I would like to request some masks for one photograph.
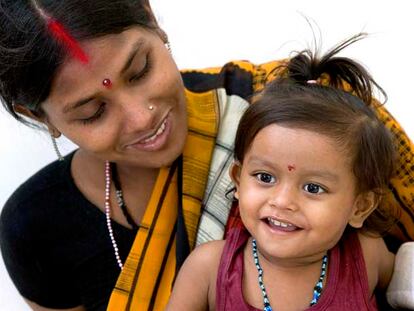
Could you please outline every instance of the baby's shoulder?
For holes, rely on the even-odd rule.
[[[203,282],[210,287],[215,283],[216,278],[225,241],[219,241],[213,241],[204,243],[198,246],[193,250],[185,261],[180,271],[179,279],[184,279],[189,280],[196,276],[198,280]]]
[[[387,287],[391,277],[394,263],[394,254],[390,252],[387,248],[383,238],[367,234],[358,233],[358,237],[360,242],[367,271],[369,285],[371,292],[376,287],[383,288]]]
[[[190,259],[199,263],[199,264],[206,265],[218,264],[220,260],[225,244],[225,240],[218,240],[216,241],[211,241],[198,245],[193,251],[190,255]]]
[[[215,299],[215,286],[218,267],[225,242],[223,241],[214,241],[204,243],[196,247],[190,254],[179,271],[169,303],[167,310],[206,310],[210,304],[213,307]]]
[[[384,241],[382,237],[367,233],[362,233],[358,232],[358,239],[360,243],[363,253],[365,261],[372,262],[377,262],[382,259],[380,255],[388,254],[389,252]]]

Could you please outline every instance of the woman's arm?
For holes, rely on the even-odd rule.
[[[388,303],[395,308],[402,308],[410,310],[414,310],[414,242],[408,242],[401,245],[396,255],[395,261],[394,272],[386,293]]]
[[[173,291],[166,310],[169,311],[195,311],[214,310],[215,294],[215,285],[219,263],[224,245],[224,241],[213,241],[198,246],[188,257],[180,270],[174,285]]]

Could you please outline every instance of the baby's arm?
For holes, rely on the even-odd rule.
[[[224,245],[224,241],[212,241],[199,246],[191,253],[184,263],[178,274],[166,311],[197,311],[214,310],[215,294],[215,285],[219,263]]]
[[[370,292],[372,294],[377,287],[380,290],[385,292],[390,282],[393,272],[395,255],[388,250],[384,241],[382,238],[373,237],[363,234],[359,234],[359,238],[363,252],[365,262],[367,270],[368,279]]]

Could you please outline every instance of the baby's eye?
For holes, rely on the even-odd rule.
[[[270,174],[266,173],[258,173],[257,172],[256,177],[260,182],[267,183],[275,183],[275,177]]]
[[[313,183],[309,183],[304,186],[304,190],[310,193],[315,194],[320,194],[325,192],[325,191],[322,187],[318,185]]]

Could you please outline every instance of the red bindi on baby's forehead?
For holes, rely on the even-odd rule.
[[[293,164],[290,164],[286,167],[288,168],[288,172],[289,170],[290,172],[295,170],[296,168],[297,167]]]

